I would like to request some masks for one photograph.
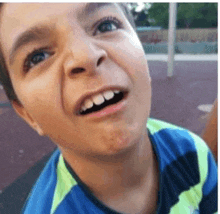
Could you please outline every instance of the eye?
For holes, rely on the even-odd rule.
[[[98,26],[98,31],[102,33],[108,31],[112,31],[117,29],[117,26],[111,21],[106,21],[104,22]]]
[[[33,52],[29,54],[25,60],[24,64],[24,68],[25,72],[27,72],[32,68],[38,64],[42,62],[48,58],[52,55],[53,55],[53,52],[47,50],[41,49],[37,49],[39,50],[34,50]]]
[[[113,31],[117,30],[117,29],[121,28],[121,22],[117,19],[114,17],[106,17],[102,19],[96,24],[97,28],[96,34],[97,34]]]

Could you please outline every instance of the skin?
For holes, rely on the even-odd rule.
[[[216,100],[214,102],[213,107],[210,113],[209,112],[207,123],[206,121],[206,126],[203,131],[201,137],[202,135],[202,137],[208,145],[213,153],[217,161],[218,159],[218,136],[217,132],[218,126],[217,116],[218,110],[218,102],[217,97]]]
[[[94,194],[107,205],[116,210],[127,213],[152,213],[156,208],[158,184],[158,178],[157,163],[146,130],[146,123],[150,113],[151,99],[151,80],[145,55],[138,37],[118,5],[107,6],[100,8],[93,13],[87,15],[83,12],[86,4],[45,4],[7,4],[3,6],[1,13],[1,44],[13,86],[21,104],[14,101],[13,106],[18,115],[24,119],[29,125],[41,135],[48,136],[60,149],[64,157],[79,176],[84,181]],[[129,92],[124,106],[121,110],[102,117],[79,116],[76,111],[79,101],[83,96],[109,87],[116,89],[124,89]],[[12,48],[19,35],[34,26],[41,26],[42,22],[49,29],[44,32],[48,34],[38,41],[33,41],[21,47],[14,55],[13,64],[9,59]],[[49,46],[53,54],[49,53],[47,58],[33,67],[27,72],[23,69],[24,62],[28,54],[35,49]],[[93,25],[99,20],[108,16],[117,18],[122,23],[122,27],[106,32],[101,32]]]

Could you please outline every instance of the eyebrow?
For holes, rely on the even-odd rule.
[[[40,41],[44,39],[48,36],[50,36],[52,29],[56,27],[54,26],[50,27],[46,25],[42,25],[40,26],[38,25],[31,28],[26,31],[25,31],[19,35],[12,46],[9,57],[9,63],[12,64],[13,64],[15,57],[16,52],[23,46],[34,41]]]
[[[109,2],[103,3],[104,2],[100,3],[102,2],[98,3],[87,3],[85,7],[84,11],[86,15],[96,12],[96,10],[97,10],[103,7],[109,6],[113,6],[114,4]]]
[[[51,32],[54,28],[55,30],[55,25],[51,27],[52,26],[43,25],[39,26],[39,24],[35,26],[34,26],[20,34],[16,39],[12,46],[9,56],[9,61],[10,65],[13,64],[15,59],[16,53],[21,47],[35,41],[40,41],[51,35]],[[99,9],[103,7],[109,6],[113,6],[115,4],[111,3],[86,3],[86,4],[81,14],[79,15],[88,15],[94,13]]]

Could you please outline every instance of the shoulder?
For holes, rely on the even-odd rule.
[[[147,124],[147,128],[149,129],[151,135],[157,143],[157,145],[161,148],[169,148],[174,153],[178,156],[186,155],[187,153],[194,152],[198,153],[199,157],[200,156],[208,155],[209,149],[207,145],[204,141],[204,140],[194,133],[184,128],[162,121],[154,119],[149,119]]]
[[[23,209],[22,214],[40,214],[71,213],[73,212],[78,213],[83,210],[87,210],[85,212],[92,207],[94,210],[98,210],[90,200],[89,200],[84,192],[78,184],[76,180],[70,173],[66,167],[62,154],[57,149],[51,157],[36,183],[33,188],[29,196]],[[96,213],[101,213],[99,212],[93,212]]]
[[[194,185],[200,183],[201,187],[203,185],[209,173],[209,166],[211,153],[206,143],[197,135],[193,133],[186,129],[176,126],[172,124],[157,120],[151,118],[148,122],[147,126],[150,131],[152,140],[157,154],[160,160],[160,167],[161,171],[168,175],[170,172],[175,173],[175,176],[180,178],[185,177],[184,182],[194,184]]]
[[[197,168],[205,176],[202,172],[208,171],[208,156],[210,152],[209,148],[202,138],[186,129],[177,126],[166,122],[154,119],[149,119],[147,125],[156,148],[158,153],[163,160],[165,165],[175,161],[179,163],[181,162],[185,164],[189,164],[190,168]]]
[[[185,210],[184,213],[188,213],[187,207],[193,207],[195,210],[200,209],[204,210],[203,205],[204,203],[210,209],[216,206],[207,202],[209,200],[204,200],[204,196],[211,197],[216,200],[215,191],[216,193],[217,173],[216,164],[208,147],[204,141],[200,137],[186,129],[161,121],[153,119],[148,119],[147,127],[150,133],[150,137],[159,163],[161,182],[162,180],[161,191],[162,210],[172,210],[174,214],[180,212],[177,210]]]
[[[40,176],[34,186],[27,199],[24,207],[22,213],[26,214],[33,213],[50,213],[50,211],[52,204],[54,192],[57,181],[57,172],[56,174],[58,159],[59,161],[60,154],[59,150],[56,150],[52,155],[49,160],[42,172]]]

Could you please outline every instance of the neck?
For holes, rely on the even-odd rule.
[[[134,148],[132,148],[128,151],[123,154],[119,154],[108,157],[103,158],[99,157],[86,159],[81,157],[73,157],[73,153],[66,150],[61,150],[64,157],[71,167],[80,178],[91,190],[91,191],[100,195],[110,194],[114,191],[123,191],[134,188],[141,185],[145,180],[149,173],[148,172],[152,171],[153,161],[153,151],[147,132],[145,132],[143,136],[139,142],[135,144]]]

